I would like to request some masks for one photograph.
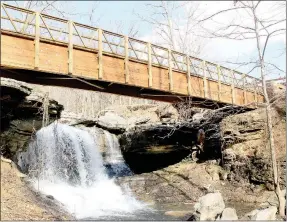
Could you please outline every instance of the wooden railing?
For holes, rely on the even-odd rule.
[[[246,97],[246,91],[250,91],[256,94],[262,94],[261,80],[234,70],[178,52],[160,46],[119,34],[98,28],[59,18],[49,15],[6,4],[1,4],[1,30],[8,31],[35,38],[35,69],[39,64],[39,45],[40,39],[54,42],[58,44],[63,44],[68,45],[69,59],[69,73],[73,74],[73,46],[87,50],[97,51],[99,54],[99,78],[102,79],[102,72],[101,61],[103,53],[112,54],[125,59],[125,74],[126,82],[129,82],[129,77],[128,64],[129,60],[148,64],[149,74],[149,87],[152,87],[152,75],[151,70],[152,66],[156,66],[168,69],[171,81],[172,79],[172,71],[184,72],[188,75],[199,76],[203,78],[204,84],[204,93],[207,93],[207,80],[213,80],[218,82],[218,88],[220,93],[222,83],[229,85],[234,89],[234,87],[243,89]],[[170,81],[170,89],[172,92],[174,82]],[[189,81],[188,86],[189,95],[191,90],[191,84]]]

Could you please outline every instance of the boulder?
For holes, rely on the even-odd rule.
[[[206,195],[198,199],[200,200],[194,205],[194,208],[197,213],[199,213],[199,219],[202,220],[215,220],[217,216],[221,214],[223,211],[225,207],[225,205],[221,194],[219,193],[210,193]]]
[[[98,125],[103,128],[112,131],[120,131],[124,132],[127,127],[127,123],[126,119],[125,119],[117,114],[113,112],[107,112],[102,116],[100,116],[97,122]]]
[[[220,216],[220,220],[227,220],[229,221],[234,220],[238,220],[238,217],[235,209],[233,208],[225,208],[222,213],[221,218]]]
[[[276,220],[277,207],[273,206],[270,207],[263,210],[260,210],[257,214],[256,213],[255,220],[263,220],[267,221],[272,220]]]

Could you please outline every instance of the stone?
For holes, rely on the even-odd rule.
[[[178,119],[178,118],[179,115],[177,111],[172,105],[168,104],[162,104],[164,105],[159,105],[157,110],[156,111],[156,112],[160,118],[167,118],[174,119]]]
[[[113,112],[106,112],[104,115],[99,117],[97,123],[97,124],[106,129],[110,130],[125,131],[126,127],[127,127],[127,123],[126,119],[125,119],[117,114]]]
[[[235,209],[233,208],[225,208],[222,213],[221,218],[220,216],[220,220],[238,220],[238,217]]]
[[[263,210],[260,210],[257,214],[256,213],[255,220],[263,220],[267,221],[272,220],[276,220],[277,207],[273,206],[270,207]]]
[[[217,216],[221,214],[223,211],[225,207],[225,205],[221,194],[219,193],[210,193],[200,198],[199,199],[199,200],[194,206],[195,211],[200,214],[199,218],[201,219],[199,220],[215,220]]]
[[[200,122],[204,117],[203,113],[197,113],[193,115],[192,120],[194,123],[200,123]]]
[[[256,209],[252,211],[246,214],[245,214],[243,218],[240,219],[242,220],[255,220],[255,218],[257,214],[259,211],[260,210]]]

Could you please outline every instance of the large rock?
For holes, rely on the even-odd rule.
[[[227,220],[229,221],[234,220],[238,220],[238,215],[237,217],[236,210],[233,208],[225,208],[222,213],[221,218],[220,216],[220,220]]]
[[[217,216],[221,214],[223,211],[225,207],[225,205],[221,194],[219,193],[210,193],[204,196],[199,199],[198,203],[195,204],[194,208],[196,212],[200,214],[199,218],[201,221],[204,220],[215,220]]]
[[[126,119],[125,119],[116,113],[112,112],[107,112],[102,116],[100,116],[97,122],[97,124],[101,127],[111,131],[117,131],[124,132],[127,127],[127,123]]]
[[[272,206],[266,209],[262,210],[261,210],[256,214],[255,219],[256,220],[266,220],[264,221],[276,220],[277,207],[273,206]]]

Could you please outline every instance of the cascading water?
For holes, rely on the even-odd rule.
[[[35,138],[30,144],[26,153],[21,156],[18,163],[21,168],[28,171],[31,178],[36,189],[45,194],[51,195],[56,199],[64,204],[69,212],[75,215],[77,219],[84,218],[109,218],[109,216],[124,215],[133,214],[134,212],[144,210],[145,206],[139,202],[126,190],[122,190],[113,180],[109,178],[105,169],[103,159],[100,153],[97,141],[89,132],[66,125],[58,123],[54,123],[37,131]],[[110,164],[115,173],[121,173],[129,168],[125,165],[116,139],[111,134],[107,133],[105,135],[108,142],[106,161]],[[118,171],[117,166],[121,166]]]
[[[126,164],[123,157],[121,152],[119,143],[115,135],[110,133],[106,131],[104,131],[105,137],[107,144],[106,152],[104,162],[105,162],[105,166],[108,168],[108,172],[110,176],[127,176],[132,175],[132,173],[130,169]]]

